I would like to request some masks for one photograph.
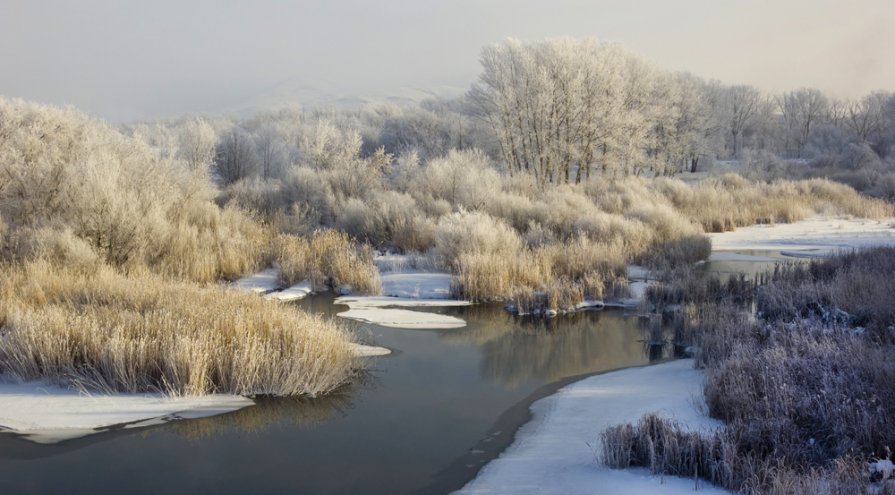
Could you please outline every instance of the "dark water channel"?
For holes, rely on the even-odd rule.
[[[358,323],[358,332],[367,339],[395,350],[395,355],[374,360],[367,378],[333,395],[318,400],[266,400],[251,408],[212,418],[180,421],[146,429],[103,433],[54,445],[40,445],[6,434],[0,435],[0,495],[36,493],[69,494],[230,493],[361,494],[442,493],[458,488],[474,475],[479,466],[509,442],[516,428],[527,419],[527,397],[544,394],[564,378],[646,363],[649,357],[641,343],[646,321],[619,311],[581,313],[545,322],[515,318],[496,306],[443,309],[468,321],[466,328],[440,331],[394,329]],[[318,296],[300,303],[306,308],[329,315],[345,307],[333,306],[330,297]]]
[[[516,429],[528,419],[528,404],[576,377],[646,363],[668,357],[668,351],[652,352],[641,343],[650,321],[619,310],[585,312],[544,321],[514,317],[495,306],[434,309],[465,319],[467,327],[453,330],[405,330],[357,323],[357,330],[367,341],[394,349],[394,355],[373,360],[366,378],[326,398],[264,400],[254,407],[212,418],[179,421],[149,428],[108,432],[52,445],[36,444],[9,434],[0,434],[0,494],[237,494],[260,493],[307,494],[372,494],[447,493],[464,485],[481,466],[509,444]],[[312,311],[330,315],[347,308],[333,305],[331,296],[315,296],[298,304]],[[711,270],[725,271],[726,265],[714,265]]]

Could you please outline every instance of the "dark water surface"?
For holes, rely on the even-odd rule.
[[[444,493],[460,487],[475,475],[479,467],[509,444],[516,429],[528,418],[528,403],[553,391],[568,378],[645,363],[663,356],[647,352],[640,340],[649,322],[618,310],[582,313],[556,318],[548,322],[519,319],[492,305],[437,310],[464,318],[469,326],[454,330],[405,330],[358,323],[357,330],[365,339],[396,351],[392,356],[373,360],[368,377],[326,398],[265,400],[253,407],[218,417],[180,421],[150,428],[109,432],[53,445],[40,445],[6,434],[0,434],[0,494],[179,494],[206,493],[371,494]],[[299,304],[306,309],[331,315],[345,307],[332,305],[331,297],[316,296]]]

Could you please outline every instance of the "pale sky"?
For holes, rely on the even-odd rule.
[[[0,0],[0,94],[51,103],[71,104],[94,115],[116,121],[175,116],[192,112],[222,112],[278,94],[302,94],[301,86],[312,86],[317,91],[343,95],[390,94],[404,88],[466,87],[478,76],[480,47],[510,37],[530,40],[569,35],[617,42],[668,69],[687,71],[726,82],[755,84],[768,92],[810,86],[841,96],[857,96],[875,89],[895,89],[895,0],[756,0],[588,0],[309,0],[305,1],[73,0]]]

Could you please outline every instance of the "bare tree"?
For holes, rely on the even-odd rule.
[[[819,124],[829,115],[830,107],[830,102],[819,90],[811,88],[805,88],[785,93],[776,99],[785,127],[786,151],[797,157],[801,158],[806,144],[813,128]],[[792,143],[794,150],[788,145]]]
[[[725,99],[728,131],[732,139],[731,152],[734,157],[738,156],[742,145],[742,139],[745,132],[754,121],[760,110],[762,96],[759,90],[751,86],[743,85],[736,85],[727,89]]]
[[[893,95],[884,91],[875,91],[854,102],[848,106],[846,122],[847,127],[860,139],[870,144],[879,154],[879,144],[886,129],[887,121],[883,110]]]
[[[219,179],[224,185],[228,185],[250,176],[255,172],[256,165],[251,137],[239,127],[235,127],[223,135],[217,147],[215,166],[215,170]]]

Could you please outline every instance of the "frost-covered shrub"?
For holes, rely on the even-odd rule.
[[[890,172],[878,177],[877,182],[872,191],[874,195],[884,199],[890,202],[895,202],[895,172]]]
[[[380,247],[393,247],[401,250],[422,251],[432,247],[434,223],[420,212],[415,200],[409,195],[391,191],[380,191],[372,194],[368,201],[364,202],[356,198],[350,198],[337,215],[337,226],[352,236]]]
[[[495,191],[487,200],[484,206],[485,211],[497,218],[501,218],[508,222],[512,227],[519,231],[524,231],[531,222],[536,222],[540,224],[547,219],[547,212],[546,205],[540,202],[536,203],[526,196],[513,193]]]
[[[751,179],[762,181],[770,181],[782,178],[786,176],[786,165],[777,155],[766,150],[757,150],[747,149],[742,152],[741,163],[742,173]]]
[[[895,289],[891,274],[895,267],[895,248],[875,248],[806,264],[779,266],[758,289],[756,301],[758,310],[755,320],[734,303],[738,285],[747,290],[751,285],[728,281],[726,289],[714,278],[700,285],[695,277],[675,277],[671,284],[693,304],[684,314],[689,342],[697,347],[696,362],[707,369],[704,389],[709,415],[725,422],[724,428],[708,435],[692,435],[665,421],[647,415],[639,424],[610,427],[602,436],[604,461],[614,467],[645,466],[663,474],[696,474],[737,493],[885,493],[879,483],[881,475],[867,469],[881,459],[888,459],[895,428],[889,418],[895,413],[895,390],[891,386],[895,363],[891,358],[895,337],[892,333],[895,317],[890,300]],[[669,290],[664,290],[663,301],[671,303],[676,300]],[[659,291],[650,290],[650,297],[659,303]]]
[[[446,200],[456,208],[461,207],[468,209],[481,209],[487,202],[490,196],[500,189],[500,175],[491,167],[487,157],[482,152],[475,150],[453,150],[444,157],[431,160],[418,178],[417,184],[420,189],[430,192],[434,198]]]
[[[257,226],[245,220],[229,222],[214,202],[216,192],[204,170],[192,168],[186,163],[164,155],[137,139],[130,137],[74,111],[13,100],[0,99],[0,135],[5,136],[0,152],[0,172],[5,182],[0,189],[0,213],[14,229],[51,226],[81,239],[106,263],[117,266],[146,266],[159,272],[180,275],[205,282],[229,275],[225,265],[253,268],[261,261]],[[202,266],[185,267],[186,260],[194,260]],[[180,242],[182,234],[198,242]],[[195,252],[184,253],[187,246]]]
[[[518,234],[502,220],[496,219],[485,213],[477,212],[465,212],[461,211],[442,218],[436,226],[434,234],[435,242],[434,252],[447,267],[456,267],[461,254],[476,254],[480,253],[497,254],[508,257],[512,257],[518,253],[522,244]]]
[[[227,203],[245,210],[254,212],[264,215],[271,215],[278,211],[284,210],[285,206],[282,201],[281,186],[278,180],[266,180],[256,177],[249,177],[238,181],[228,186],[225,191],[225,197]]]

